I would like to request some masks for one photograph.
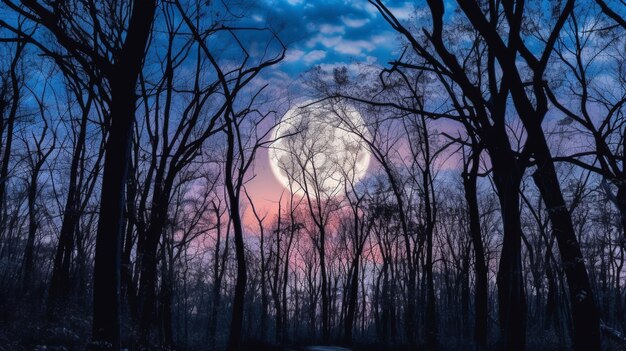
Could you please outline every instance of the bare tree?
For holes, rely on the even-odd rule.
[[[34,131],[30,131],[30,138],[27,136],[22,136],[24,141],[27,154],[26,157],[30,173],[27,182],[28,196],[28,233],[26,245],[23,258],[22,288],[25,293],[32,282],[35,248],[35,240],[39,227],[40,206],[37,202],[40,192],[39,178],[48,158],[55,149],[57,140],[55,131],[49,125],[49,119],[46,115],[46,108],[43,101],[36,99],[38,105],[39,113],[43,125],[38,137]],[[31,145],[27,140],[33,138],[35,144]],[[46,94],[46,89],[44,89],[42,94]]]

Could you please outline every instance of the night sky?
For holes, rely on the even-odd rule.
[[[336,67],[344,66],[355,70],[357,65],[366,65],[381,66],[396,57],[399,52],[398,36],[391,29],[373,5],[365,1],[351,1],[329,0],[310,2],[302,0],[274,0],[272,1],[261,1],[253,7],[246,8],[251,26],[267,25],[278,34],[287,47],[285,59],[265,74],[267,81],[278,87],[275,92],[289,96],[288,102],[295,103],[307,99],[307,90],[303,88],[302,75],[318,65],[326,71]],[[274,177],[270,169],[267,151],[262,149],[257,156],[254,172],[254,177],[247,186],[255,205],[265,211],[275,208],[283,188]],[[409,20],[417,16],[415,1],[396,1],[391,8],[398,19]],[[254,223],[251,211],[245,211],[246,223]],[[372,163],[369,168],[375,167]]]

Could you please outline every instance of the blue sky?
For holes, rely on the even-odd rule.
[[[280,70],[294,77],[316,65],[333,65],[348,64],[352,62],[385,63],[394,56],[398,46],[397,37],[378,13],[374,6],[363,0],[352,1],[336,0],[307,1],[303,0],[260,0],[256,5],[248,10],[248,20],[259,25],[269,25],[288,46],[287,56],[280,66]],[[414,1],[394,1],[390,7],[399,18],[409,18],[414,11]]]
[[[246,9],[246,24],[257,27],[269,26],[287,46],[286,58],[268,72],[266,79],[280,86],[278,90],[285,89],[284,93],[297,101],[306,99],[306,92],[301,90],[299,76],[317,65],[325,69],[337,66],[351,66],[355,64],[369,64],[382,66],[398,56],[400,40],[398,36],[377,12],[376,8],[365,0],[322,0],[316,1],[294,0],[259,0],[256,4]],[[283,189],[270,171],[269,162],[266,150],[260,150],[254,170],[254,179],[247,185],[256,204],[265,209],[275,206]],[[399,19],[409,19],[415,12],[415,1],[390,1],[389,6]]]

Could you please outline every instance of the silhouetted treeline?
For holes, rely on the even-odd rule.
[[[614,350],[626,347],[626,136],[626,30],[620,1],[565,1],[553,2],[496,1],[418,2],[410,19],[399,19],[390,4],[379,0],[368,1],[395,36],[399,55],[389,63],[318,66],[294,80],[295,91],[288,91],[271,74],[288,51],[273,23],[249,24],[246,2],[158,1],[62,1],[2,0],[0,7],[0,341],[0,349],[135,350],[255,350],[264,345],[287,346],[313,344],[437,350]],[[337,119],[337,127],[350,132],[373,160],[364,179],[355,174],[357,152],[332,190],[324,180],[338,175],[326,167],[307,169],[318,153],[333,152],[320,145],[299,162],[283,169],[290,184],[270,206],[254,198],[255,163],[265,162],[272,131],[293,100],[312,100]],[[317,137],[304,125],[290,136],[289,153],[302,156],[301,147]],[[363,126],[346,117],[353,110],[361,113]]]

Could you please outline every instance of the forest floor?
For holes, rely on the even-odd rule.
[[[334,345],[322,345],[300,344],[285,346],[267,344],[262,342],[252,342],[245,345],[244,349],[248,351],[404,351],[413,350],[412,348],[401,345],[392,346],[394,345],[366,344],[358,344],[352,347],[345,347]]]
[[[281,351],[375,351],[404,351],[408,349],[404,347],[391,347],[371,346],[358,346],[353,348],[349,348],[337,346],[317,345],[308,345],[310,346],[290,347],[286,348]]]
[[[347,348],[334,346],[308,346],[303,348],[297,349],[297,351],[352,351],[353,350]],[[296,351],[296,350],[291,349],[291,350],[288,349],[288,351]]]

